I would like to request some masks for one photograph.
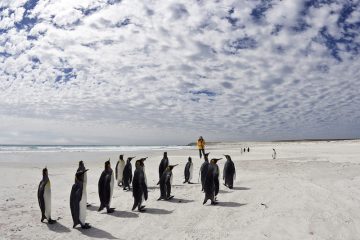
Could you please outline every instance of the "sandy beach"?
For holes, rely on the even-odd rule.
[[[97,211],[99,204],[97,185],[105,161],[110,158],[114,170],[120,152],[105,151],[85,152],[0,152],[0,239],[174,239],[337,239],[359,239],[360,229],[360,140],[348,141],[232,143],[220,143],[207,147],[211,157],[223,157],[223,154],[230,154],[236,166],[236,176],[235,187],[231,190],[221,185],[217,206],[202,205],[204,195],[198,182],[198,173],[202,162],[195,148],[167,150],[171,164],[180,164],[173,169],[174,176],[172,194],[176,197],[170,201],[157,201],[160,192],[156,183],[158,179],[158,165],[162,157],[163,150],[123,152],[125,156],[149,157],[145,163],[150,197],[146,203],[146,213],[131,211],[133,200],[131,192],[125,192],[115,185],[112,206],[117,209],[112,215]],[[70,192],[79,160],[83,160],[88,169],[88,202],[93,205],[87,209],[87,220],[92,226],[90,230],[73,229],[69,203]],[[37,190],[41,177],[41,168],[48,167],[52,190],[52,217],[58,220],[58,224],[50,225],[40,222],[41,215],[37,199]],[[194,185],[184,184],[184,168],[188,155],[194,159]],[[250,146],[250,153],[241,154],[240,148]],[[277,150],[277,159],[272,159],[272,147]],[[218,162],[221,170],[221,179],[224,159]]]

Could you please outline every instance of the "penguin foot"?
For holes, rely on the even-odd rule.
[[[115,208],[108,208],[107,211],[107,213],[113,213],[115,210]]]
[[[168,196],[166,200],[172,200],[170,199],[174,198],[174,196],[169,196],[169,198]]]
[[[204,199],[203,204],[204,205],[207,201],[207,199]]]
[[[161,199],[165,199],[164,198],[160,196],[157,200],[158,201],[163,200]]]
[[[73,227],[74,228],[79,224],[74,224]]]
[[[44,215],[41,219],[42,224],[43,222],[46,218]]]
[[[188,180],[188,184],[195,184],[193,183],[189,181]]]
[[[184,181],[183,184],[184,184],[188,181]]]
[[[86,223],[80,227],[83,229],[90,229],[91,227],[89,223]]]
[[[138,208],[139,212],[144,212],[145,211],[144,207],[145,208],[144,204],[143,206],[141,206]]]
[[[104,206],[100,206],[98,210],[98,212],[102,211],[104,208]]]
[[[93,206],[89,203],[87,203],[86,207],[90,207]]]
[[[211,205],[217,205],[218,203],[214,201],[213,202],[212,200]]]
[[[57,221],[50,218],[48,221],[48,224],[55,224]]]

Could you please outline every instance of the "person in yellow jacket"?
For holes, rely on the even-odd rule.
[[[202,154],[205,155],[205,141],[201,135],[197,141],[197,146],[199,150],[200,159],[202,158]]]

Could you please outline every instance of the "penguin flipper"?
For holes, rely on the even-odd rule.
[[[115,175],[117,181],[118,179],[118,171],[119,161],[118,161],[115,168]]]
[[[40,208],[42,215],[42,217],[41,221],[42,223],[45,218],[46,220],[45,214],[44,216],[45,212],[45,207],[44,192],[46,183],[45,181],[41,181],[38,188],[38,200]]]

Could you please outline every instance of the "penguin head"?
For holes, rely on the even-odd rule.
[[[192,162],[192,158],[190,157],[188,157],[188,162]]]
[[[83,160],[79,161],[79,168],[81,168],[85,169],[85,167],[83,161],[81,161]]]
[[[136,158],[134,157],[128,157],[127,162],[128,163],[130,163],[132,159]]]
[[[111,169],[111,167],[110,158],[109,160],[105,162],[105,170]]]
[[[47,177],[48,175],[48,171],[46,166],[44,169],[43,167],[42,173],[43,177]]]
[[[167,152],[164,152],[163,154],[163,158],[167,158]]]
[[[149,157],[147,157],[139,159],[142,163],[144,166],[144,161]]]
[[[214,164],[215,164],[220,160],[223,158],[213,158],[212,160],[211,158],[211,163]]]
[[[205,153],[204,156],[204,160],[207,161],[208,161],[208,155],[211,153],[209,152],[207,153]]]
[[[177,165],[169,165],[167,168],[168,171],[172,171],[173,168],[179,164],[175,164]]]
[[[123,160],[123,156],[122,153],[119,157],[119,160]]]
[[[231,159],[230,155],[224,155],[227,160],[231,161]]]
[[[75,177],[77,180],[83,182],[84,178],[84,173],[88,171],[90,169],[84,169],[86,170],[81,170],[76,172]]]

